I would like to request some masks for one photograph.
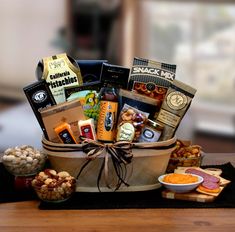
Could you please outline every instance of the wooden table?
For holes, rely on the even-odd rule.
[[[175,232],[192,231],[209,232],[224,231],[229,232],[235,231],[235,209],[163,209],[127,209],[105,210],[39,210],[38,207],[39,201],[27,201],[29,202],[8,203],[0,204],[0,232],[18,232],[22,231],[26,232],[49,231],[64,231],[68,232],[75,231],[135,231],[156,231]],[[221,154],[208,154],[204,160],[204,164],[217,164],[231,161],[234,165],[235,159],[235,154],[226,154],[222,159]]]

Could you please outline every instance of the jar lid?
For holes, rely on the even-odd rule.
[[[164,127],[163,125],[158,122],[148,119],[147,124],[148,125],[157,130],[158,130],[162,131]]]

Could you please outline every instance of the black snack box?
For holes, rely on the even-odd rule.
[[[108,82],[109,83],[113,86],[117,88],[127,89],[128,82],[130,69],[122,66],[113,65],[105,63],[104,63],[102,67],[101,75],[101,79],[100,80],[102,83],[103,84]]]
[[[64,88],[65,96],[66,100],[74,93],[85,90],[94,90],[98,92],[99,92],[101,87],[101,82],[99,81],[94,81],[96,82],[91,82],[83,84],[84,85],[70,87],[66,87]]]
[[[23,90],[37,119],[42,130],[46,138],[48,138],[41,116],[40,111],[39,113],[40,110],[51,106],[56,104],[55,100],[50,90],[48,85],[45,80],[41,80],[34,83],[23,88]]]
[[[99,81],[100,79],[101,72],[103,63],[107,63],[109,61],[105,60],[76,60],[77,65],[80,67],[81,74],[83,79],[83,83]]]

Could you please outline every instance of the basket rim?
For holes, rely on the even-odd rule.
[[[161,142],[156,142],[145,144],[147,143],[140,143],[138,146],[134,144],[132,148],[133,154],[133,158],[136,157],[150,157],[158,155],[163,155],[168,154],[170,158],[170,156],[171,152],[175,149],[176,145],[176,137],[172,138],[172,139]],[[84,145],[80,144],[59,144],[48,141],[44,139],[42,142],[43,148],[43,152],[47,154],[48,157],[53,157],[74,158],[85,158],[87,155],[83,151],[82,146]],[[102,158],[106,155],[104,153],[100,154],[97,158]]]
[[[176,143],[177,139],[175,135],[174,137],[168,140],[162,141],[152,142],[142,143],[144,142],[132,143],[134,148],[143,148],[141,147],[148,148],[162,147],[167,146]],[[49,146],[47,147],[62,148],[67,149],[82,148],[83,144],[65,144],[52,142],[48,140],[43,136],[42,139],[42,145]]]

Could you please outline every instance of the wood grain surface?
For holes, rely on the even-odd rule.
[[[160,231],[173,232],[195,231],[208,232],[225,231],[227,232],[234,231],[235,221],[235,209],[143,209],[99,210],[55,210],[51,211],[47,210],[38,210],[38,201],[30,201],[26,202],[10,203],[0,205],[0,231],[9,232],[21,232],[54,231],[58,232],[63,231],[69,232],[74,231],[126,231],[130,232],[143,231]]]

